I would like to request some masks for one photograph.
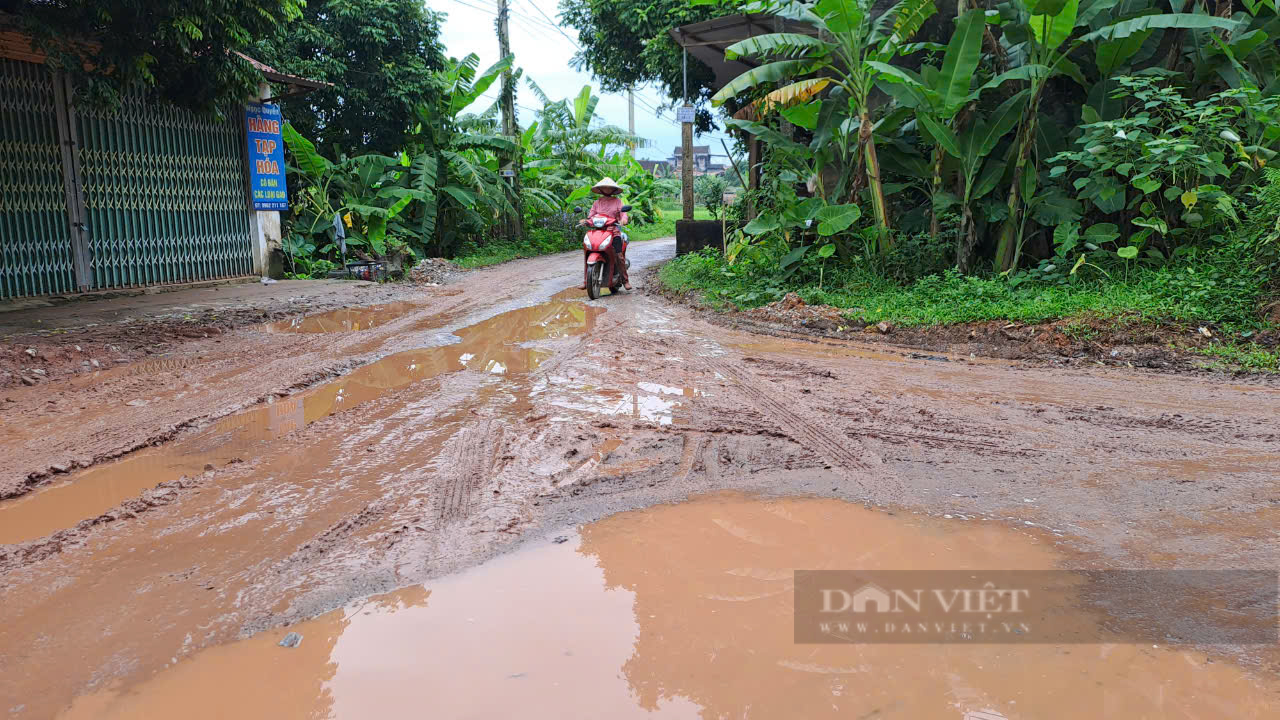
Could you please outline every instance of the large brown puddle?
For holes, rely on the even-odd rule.
[[[520,347],[521,343],[562,338],[587,332],[605,309],[580,303],[558,301],[506,312],[455,332],[462,341],[453,345],[396,353],[304,393],[231,416],[203,430],[158,447],[134,453],[124,459],[76,473],[68,482],[0,504],[0,544],[15,543],[42,537],[102,513],[160,483],[192,475],[250,457],[257,445],[291,433],[317,420],[427,378],[464,369],[500,375],[520,374],[533,369],[550,354],[542,349]]]
[[[303,623],[198,653],[132,687],[116,687],[78,698],[62,718],[356,718],[435,717],[610,718],[652,716],[694,718],[908,718],[1079,720],[1083,718],[1272,718],[1280,704],[1280,682],[1256,680],[1230,663],[1214,662],[1195,652],[1124,643],[1058,645],[888,644],[802,645],[793,641],[793,569],[1048,569],[1062,559],[1038,538],[991,525],[896,516],[829,499],[764,500],[724,494],[614,516],[584,527],[563,544],[539,543],[461,574],[367,600]],[[303,635],[301,645],[290,650],[276,645],[290,631]]]
[[[421,308],[417,304],[406,302],[395,302],[377,306],[338,309],[333,311],[307,316],[300,316],[277,322],[266,324],[265,331],[275,333],[322,333],[358,331],[371,329],[392,321]]]

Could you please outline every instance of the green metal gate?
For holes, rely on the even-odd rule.
[[[81,109],[75,113],[80,146],[79,165],[86,219],[92,287],[96,289],[180,282],[252,273],[252,250],[240,128],[234,111],[222,122],[169,106],[153,104],[137,93],[127,97],[117,113]]]
[[[77,290],[75,261],[69,223],[62,147],[60,143],[59,104],[62,95],[55,87],[55,76],[42,65],[0,59],[0,298],[66,292]]]
[[[0,59],[0,275],[0,298],[182,282],[245,275],[254,272],[242,129],[237,108],[221,121],[155,102],[138,93],[127,96],[115,112],[76,107],[64,80],[40,65]]]

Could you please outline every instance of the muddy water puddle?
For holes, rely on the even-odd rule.
[[[303,333],[307,334],[341,332],[351,332],[371,329],[395,320],[422,307],[418,304],[400,301],[377,306],[348,308],[312,315],[295,317],[290,319],[266,324],[264,330],[270,333]]]
[[[457,344],[395,353],[306,392],[252,408],[158,447],[140,451],[117,461],[89,468],[69,477],[68,481],[0,504],[0,544],[15,543],[42,537],[96,516],[158,484],[215,469],[250,458],[263,444],[297,431],[318,420],[426,379],[463,369],[503,376],[519,375],[534,369],[551,354],[546,350],[520,346],[524,343],[565,338],[590,331],[603,308],[570,302],[551,302],[500,314],[454,332],[461,340]]]
[[[577,412],[604,416],[625,417],[668,425],[676,421],[677,413],[683,405],[682,401],[669,398],[667,393],[644,387],[650,383],[638,383],[639,392],[605,387],[587,386],[559,389],[558,393],[549,399],[549,403],[554,407]],[[551,417],[553,421],[572,419],[571,415]],[[689,397],[693,397],[693,389],[684,389],[689,391]]]
[[[583,527],[558,544],[543,540],[463,573],[350,605],[315,619],[202,651],[133,685],[118,685],[78,698],[61,718],[328,718],[433,717],[925,718],[1044,719],[1185,717],[1274,718],[1280,682],[1256,680],[1230,663],[1209,661],[1203,654],[1142,644],[797,644],[793,635],[793,570],[798,569],[1043,569],[1056,567],[1063,559],[1035,536],[992,525],[938,521],[875,511],[835,500],[799,499],[766,500],[723,494],[613,516]],[[302,643],[291,650],[277,645],[289,631],[302,634]]]

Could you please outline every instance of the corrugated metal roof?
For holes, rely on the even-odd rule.
[[[243,53],[233,53],[245,60],[261,73],[267,81],[287,86],[289,90],[286,94],[295,95],[330,86],[333,84],[283,73]],[[15,31],[0,31],[0,58],[5,58],[32,63],[43,64],[47,59],[47,55],[31,43],[29,36]],[[89,49],[98,47],[93,43],[85,43]]]
[[[718,90],[742,73],[761,64],[749,59],[726,60],[724,56],[725,49],[737,42],[751,37],[778,32],[789,32],[816,35],[815,29],[810,25],[764,13],[755,13],[726,16],[669,29],[669,34],[677,44],[686,49],[689,54],[711,68],[715,76],[713,90]]]
[[[332,86],[332,83],[313,80],[280,72],[270,66],[243,53],[237,51],[233,53],[244,59],[263,74],[267,81],[286,85],[308,91]]]
[[[0,33],[0,57],[34,63],[45,63],[46,55],[31,45],[28,37],[16,32],[6,31]]]

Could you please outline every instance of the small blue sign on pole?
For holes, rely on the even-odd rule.
[[[251,190],[254,210],[288,210],[288,203],[283,142],[281,133],[282,115],[279,106],[259,103],[249,103],[246,107],[246,125],[249,149]]]

